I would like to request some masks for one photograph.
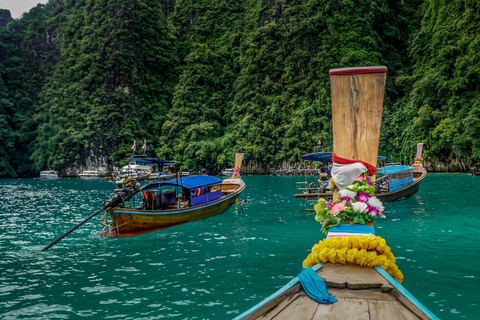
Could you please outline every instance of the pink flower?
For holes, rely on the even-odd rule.
[[[370,178],[368,177],[367,176],[366,181],[369,186],[372,186],[372,182]]]
[[[359,192],[357,196],[357,200],[361,202],[365,202],[372,196],[368,193]]]
[[[336,204],[332,207],[331,212],[334,215],[336,215],[344,209],[345,207],[342,203],[338,203]]]
[[[363,182],[364,181],[364,177],[365,176],[361,175],[359,176],[354,180],[357,181]]]
[[[326,206],[327,208],[331,208],[333,204],[333,200],[329,200],[331,201],[327,202]]]

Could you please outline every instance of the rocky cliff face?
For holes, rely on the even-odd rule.
[[[0,9],[0,28],[2,28],[6,27],[7,23],[13,19],[9,10],[4,9]]]

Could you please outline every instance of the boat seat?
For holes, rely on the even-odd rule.
[[[160,209],[164,209],[170,206],[175,206],[176,204],[176,195],[175,191],[170,191],[168,192],[162,193],[158,195],[155,195],[155,208],[156,210]]]

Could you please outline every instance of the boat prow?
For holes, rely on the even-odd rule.
[[[324,304],[311,299],[302,286],[297,276],[286,285],[266,299],[237,317],[233,320],[270,319],[294,319],[298,320],[323,319],[428,319],[438,319],[406,290],[403,286],[394,279],[381,267],[371,268],[349,265],[343,265],[327,263],[323,265],[319,264],[313,267],[317,274],[323,278],[328,289],[328,293],[339,301],[332,304]]]

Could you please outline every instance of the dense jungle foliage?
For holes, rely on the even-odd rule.
[[[331,149],[332,139],[329,69],[337,67],[384,65],[388,68],[383,124],[380,145],[381,153],[398,161],[411,162],[417,142],[425,142],[425,158],[442,162],[457,158],[480,162],[480,3],[475,0],[250,0],[51,0],[45,5],[38,5],[0,30],[0,177],[29,176],[43,169],[57,169],[66,174],[83,169],[122,164],[123,159],[131,154],[130,146],[135,138],[138,147],[147,140],[147,154],[180,161],[184,168],[219,168],[232,166],[234,152],[245,152],[245,160],[256,160],[269,166],[298,161],[302,154],[310,153],[319,138]]]

